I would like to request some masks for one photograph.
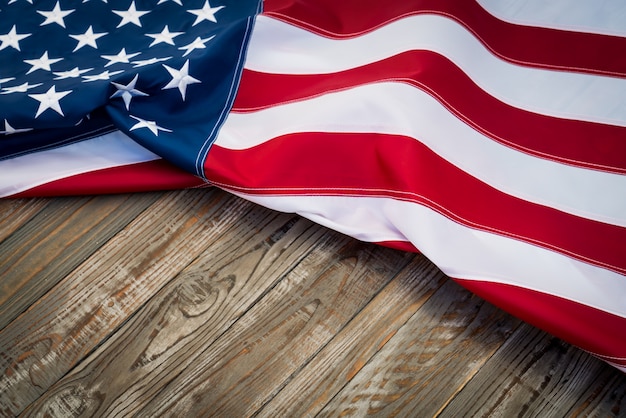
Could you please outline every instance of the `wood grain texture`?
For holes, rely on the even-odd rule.
[[[371,298],[410,260],[410,255],[357,243],[335,233],[327,232],[316,240],[315,249],[295,267],[208,349],[202,355],[194,365],[186,369],[171,382],[167,391],[163,391],[138,412],[144,416],[248,416],[257,410],[280,390],[290,376],[313,356],[368,303]]]
[[[398,331],[406,322],[444,282],[446,278],[436,267],[422,256],[416,256],[375,298],[310,361],[260,410],[257,416],[270,418],[280,416],[307,417],[316,415],[370,360]]]
[[[385,345],[334,397],[317,416],[362,416],[374,414],[382,416],[435,416],[463,387],[480,369],[503,343],[518,323],[515,319],[471,294],[453,282],[448,281],[429,299]]]
[[[442,412],[441,417],[456,417],[463,413],[473,416],[580,416],[617,417],[626,415],[626,378],[619,382],[610,382],[616,378],[614,369],[597,359],[527,324],[523,324]],[[605,387],[613,387],[614,391],[605,391]]]
[[[157,194],[143,194],[138,196],[123,195],[107,196],[96,199],[84,198],[64,198],[50,201],[45,210],[33,216],[0,245],[0,330],[37,300],[123,228],[142,211],[151,205],[157,198]]]
[[[10,235],[24,223],[41,210],[47,205],[48,199],[0,199],[0,242]]]
[[[228,216],[250,205],[237,201],[233,201],[209,192],[199,191],[195,193],[171,193],[163,195],[153,206],[158,218],[150,215],[139,217],[107,243],[98,254],[83,263],[29,309],[0,331],[0,387],[10,387],[11,391],[0,392],[1,412],[10,415],[19,413],[66,373],[140,307],[158,290],[199,254],[212,239],[231,226]]]
[[[313,234],[312,242],[321,235],[312,231],[312,223],[260,208],[256,208],[242,215],[238,222],[211,241],[202,254],[180,274],[162,289],[129,321],[76,369],[62,379],[25,412],[27,416],[49,413],[66,416],[95,415],[125,415],[153,397],[166,386],[182,371],[195,362],[198,355],[205,350],[257,301],[275,282],[310,250],[310,245],[303,245]],[[301,247],[301,252],[285,252],[285,246]]]
[[[446,278],[426,258],[358,242],[290,214],[278,214],[217,190],[189,190],[180,192],[75,198],[0,200],[0,284],[3,288],[0,318],[6,325],[0,332],[0,417],[17,415],[62,417],[105,416],[373,416],[567,416],[620,417],[626,413],[626,375],[579,350],[520,322],[474,296]]]

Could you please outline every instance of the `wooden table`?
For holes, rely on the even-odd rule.
[[[295,216],[273,212],[215,189],[142,194],[0,201],[0,415],[103,416],[332,416],[376,414],[383,416],[626,416],[626,376],[595,358],[516,319],[467,292],[446,277],[424,257],[358,242]]]

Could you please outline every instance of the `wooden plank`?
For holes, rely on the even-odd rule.
[[[626,413],[626,376],[605,363],[574,347],[525,323],[513,335],[442,412],[441,417],[456,417],[460,415],[479,416],[522,416],[532,411],[532,415],[547,416],[585,416],[618,417]]]
[[[333,328],[348,320],[356,302],[365,303],[375,289],[385,285],[385,280],[381,279],[381,259],[388,259],[393,254],[392,262],[385,262],[386,269],[400,269],[410,255],[375,247],[375,253],[359,250],[363,245],[316,226],[324,235],[308,239],[309,245],[317,249],[300,263],[230,329],[211,346],[202,345],[197,359],[159,393],[157,398],[138,414],[149,416],[165,414],[178,415],[182,411],[162,410],[189,405],[191,397],[194,409],[210,407],[212,413],[218,413],[219,408],[258,408],[276,385],[282,385],[292,369],[317,350],[318,339],[325,341],[335,333]],[[134,403],[119,406],[112,412],[137,413]],[[137,402],[149,400],[145,393]],[[199,411],[185,411],[186,414],[197,415]],[[211,374],[210,383],[202,376]],[[372,289],[373,281],[379,283]],[[235,386],[236,393],[229,389]],[[161,400],[161,394],[168,394]]]
[[[39,270],[55,251],[71,260],[83,249],[73,241],[76,231],[91,250],[67,277],[61,273],[56,287],[0,332],[0,416],[13,416],[29,404],[24,416],[92,416],[161,415],[274,416],[351,415],[414,416],[429,415],[622,416],[626,408],[626,376],[590,356],[509,317],[449,282],[439,288],[442,277],[419,257],[403,268],[411,256],[358,243],[294,216],[267,211],[220,192],[188,191],[154,195],[159,200],[124,228],[106,217],[117,217],[129,207],[86,198],[54,199],[20,217],[17,209],[4,217],[15,224],[5,241],[40,233],[31,245],[49,245],[48,255],[35,251],[21,258],[0,251],[0,255]],[[57,236],[58,243],[38,229],[48,227],[46,204],[56,208],[49,231]],[[89,232],[90,204],[103,227]],[[117,229],[122,232],[108,241],[95,243],[91,240]]]
[[[156,194],[142,194],[134,196],[126,195],[104,196],[96,198],[79,197],[54,199],[4,241],[0,243],[0,330],[4,327],[44,294],[125,226],[138,214],[158,199]]]
[[[315,249],[214,343],[202,351],[191,366],[185,369],[162,391],[140,410],[129,410],[142,416],[248,416],[257,410],[281,388],[295,371],[312,358],[385,285],[410,259],[412,255],[355,242],[328,230],[323,236],[316,240]]]
[[[0,242],[10,235],[23,224],[43,208],[45,207],[48,201],[47,199],[0,199]]]
[[[232,225],[232,219],[250,208],[250,204],[220,192],[203,190],[166,193],[148,211],[143,213],[64,279],[29,309],[0,332],[0,387],[9,389],[0,392],[0,414],[15,415],[20,412],[73,367],[208,246],[210,242]]]
[[[626,375],[618,371],[613,367],[603,363],[601,372],[589,375],[593,380],[593,384],[588,387],[584,393],[581,393],[579,397],[567,413],[571,416],[608,417],[622,417],[626,415]]]
[[[443,406],[453,397],[493,354],[502,344],[519,322],[502,311],[472,295],[454,282],[448,281],[429,299],[385,345],[345,386],[320,412],[318,416],[361,416],[375,414],[382,416],[435,416]]]
[[[28,288],[36,286],[37,282],[31,279],[46,268],[46,261],[52,261],[55,255],[63,251],[65,242],[55,240],[48,240],[48,244],[54,248],[44,248],[39,251],[37,250],[47,238],[55,235],[55,231],[62,229],[67,218],[87,202],[88,198],[72,198],[55,201],[49,201],[49,206],[41,210],[33,219],[29,216],[20,224],[20,228],[11,228],[15,232],[3,241],[0,246],[0,290],[0,328],[6,326],[16,315],[13,311],[28,307],[28,302],[20,302],[15,310],[10,306],[21,295],[28,295]],[[34,295],[34,301],[42,294]],[[9,200],[2,203],[13,202]]]
[[[4,241],[0,245],[0,323],[0,330],[4,327],[44,294],[130,222],[136,216],[156,201],[158,195],[147,193],[135,196],[126,195],[104,196],[96,198],[77,197],[50,200],[47,205]]]
[[[54,416],[107,415],[126,415],[167,386],[176,375],[193,364],[200,353],[204,351],[284,275],[294,267],[312,248],[323,232],[311,223],[293,215],[281,214],[255,206],[250,212],[233,221],[233,228],[217,236],[198,258],[160,291],[131,319],[78,367],[52,387],[35,403],[24,412],[25,416],[50,414]]]
[[[447,279],[436,267],[422,256],[418,256],[395,277],[348,325],[335,336],[329,344],[304,367],[259,411],[257,417],[266,417],[289,416],[296,417],[315,416],[347,382],[353,378],[404,324]]]

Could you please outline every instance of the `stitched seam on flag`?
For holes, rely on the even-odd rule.
[[[585,256],[564,248],[532,238],[476,223],[458,215],[428,198],[420,194],[405,191],[386,189],[340,188],[261,188],[245,187],[209,180],[213,185],[238,191],[252,193],[256,191],[274,192],[278,196],[293,196],[288,192],[303,192],[308,196],[335,196],[388,198],[415,203],[428,207],[455,222],[462,225],[484,231],[492,232],[504,236],[509,237],[544,248],[553,250],[557,252],[588,263],[606,268],[622,275],[626,274],[626,269],[621,267]]]
[[[232,113],[242,114],[251,113],[284,105],[292,104],[305,101],[316,98],[325,96],[327,94],[345,91],[358,87],[386,82],[402,81],[402,78],[395,78],[392,77],[388,78],[380,78],[375,81],[364,82],[356,85],[345,86],[345,87],[326,88],[321,92],[313,94],[303,95],[293,99],[285,100],[279,100],[273,101],[269,104],[252,107],[238,107],[233,109]]]
[[[442,16],[454,21],[462,26],[484,45],[484,47],[495,56],[508,62],[532,67],[556,70],[560,70],[621,77],[626,75],[622,72],[600,70],[584,67],[576,67],[561,65],[553,65],[517,59],[503,55],[494,49],[474,30],[467,23],[457,16],[442,11],[432,10],[421,10],[423,11],[410,12],[386,21],[369,29],[349,34],[341,34],[329,31],[305,21],[273,12],[264,13],[264,15],[284,22],[288,24],[296,24],[303,29],[311,31],[318,35],[326,38],[340,40],[354,38],[373,32],[384,26],[408,17],[428,14]],[[500,22],[509,23],[500,19],[496,17]],[[525,25],[516,25],[519,26],[527,26]]]
[[[613,308],[608,308],[597,301],[582,301],[578,297],[565,294],[558,290],[542,288],[535,284],[530,284],[518,278],[517,281],[513,280],[506,276],[485,277],[469,278],[465,276],[461,278],[457,276],[447,275],[452,279],[465,287],[464,282],[481,282],[485,284],[504,285],[520,289],[529,290],[545,295],[556,297],[560,299],[572,302],[582,306],[589,307],[607,314],[618,317],[621,319],[626,319],[625,313],[623,311],[618,311]],[[589,351],[590,354],[599,355],[590,351]]]
[[[36,147],[30,148],[27,150],[0,157],[0,161],[31,154],[36,152],[54,149],[91,139],[118,130],[112,124],[104,127],[91,131],[76,135],[72,137],[63,139],[53,143],[50,143]]]
[[[439,12],[437,13],[456,21],[464,27],[478,39],[484,46],[484,47],[494,55],[506,61],[513,63],[532,67],[549,69],[554,70],[562,70],[574,72],[579,72],[603,75],[617,76],[623,78],[625,74],[620,72],[592,69],[594,68],[580,67],[576,67],[561,65],[556,65],[544,64],[530,61],[520,60],[510,57],[505,56],[494,49],[476,32],[466,23],[461,19],[453,15],[447,13]]]
[[[244,59],[247,48],[253,27],[254,17],[248,17],[243,41],[241,44],[235,72],[231,84],[226,102],[220,114],[216,123],[213,127],[209,135],[202,145],[196,157],[196,174],[206,181],[207,180],[203,169],[203,163],[209,151],[217,136],[216,132],[222,125],[234,102],[243,70]],[[260,13],[261,7],[260,2],[257,8],[257,13]]]
[[[474,282],[479,281],[488,283],[503,284],[507,284],[516,287],[530,290],[544,294],[549,294],[545,290],[534,287],[530,287],[526,285],[521,285],[518,283],[511,283],[495,280],[476,279],[466,278],[468,277],[461,278],[453,276],[449,276],[463,286],[462,282]],[[626,319],[623,315],[618,313],[601,308],[600,307],[580,302],[563,295],[553,294],[551,295],[553,296],[587,306],[611,315],[617,316],[622,319]],[[618,357],[602,354],[577,346],[577,347],[586,352],[603,360],[607,361],[612,360],[622,362],[626,361],[626,357]]]
[[[202,189],[212,187],[212,184],[208,182],[204,182],[206,183],[196,185],[194,186],[187,187],[184,189]]]
[[[530,148],[516,143],[494,133],[478,124],[465,114],[424,83],[408,78],[398,78],[397,80],[418,88],[428,94],[448,109],[468,126],[485,136],[503,145],[531,156],[541,158],[558,163],[566,164],[571,166],[592,169],[605,172],[622,174],[626,173],[626,168],[599,164],[566,157],[561,157]]]
[[[610,360],[619,361],[626,361],[626,357],[618,357],[600,354],[596,353],[592,351],[582,349],[585,351],[595,356],[601,357],[601,358],[606,360],[606,359]]]
[[[603,24],[609,22],[584,22],[568,19],[565,21],[549,19],[542,18],[542,14],[536,10],[530,14],[523,13],[519,15],[508,13],[502,9],[498,10],[493,8],[489,1],[482,0],[474,0],[478,5],[490,15],[504,22],[520,26],[532,26],[561,31],[576,32],[595,35],[601,35],[617,37],[626,37],[626,33],[621,30],[613,28],[611,24],[607,25]],[[586,10],[577,9],[577,14]]]
[[[280,106],[302,102],[324,96],[327,94],[340,92],[363,86],[379,84],[387,82],[397,82],[406,84],[416,88],[431,96],[472,129],[502,145],[531,156],[541,158],[558,163],[569,165],[574,167],[592,169],[599,171],[610,173],[626,174],[626,167],[599,164],[566,157],[561,157],[521,145],[508,140],[501,136],[496,134],[476,123],[434,90],[426,84],[407,77],[386,77],[352,86],[345,87],[329,88],[319,93],[306,95],[293,99],[276,101],[269,105],[233,109],[231,113],[244,114]]]
[[[434,10],[423,10],[425,11],[409,12],[387,20],[379,24],[362,31],[343,34],[330,31],[305,21],[276,12],[266,12],[262,15],[290,24],[295,24],[299,27],[313,32],[320,36],[331,39],[344,39],[355,38],[375,31],[389,24],[407,17],[423,14],[437,14],[438,12]]]
[[[495,280],[490,280],[465,278],[461,278],[453,276],[448,276],[463,286],[462,282],[473,282],[478,281],[497,284],[507,284],[516,287],[530,290],[544,294],[549,294],[544,289],[540,289],[536,287],[530,287],[526,285],[521,285],[518,283],[511,283]],[[561,294],[553,294],[551,295],[562,299],[575,302],[595,309],[611,315],[617,316],[622,319],[626,319],[623,315],[615,312],[604,309],[596,305],[589,305],[591,304],[581,302]],[[611,360],[622,362],[626,361],[626,357],[618,357],[602,354],[577,346],[580,349],[607,362]]]
[[[121,164],[110,166],[93,168],[89,168],[79,172],[61,173],[54,175],[47,175],[45,179],[34,180],[28,184],[17,187],[8,194],[2,194],[0,191],[0,198],[11,197],[25,192],[29,192],[41,186],[46,185],[65,180],[74,176],[78,176],[97,172],[113,168],[117,168],[131,166],[135,164],[140,163],[160,160],[160,156],[153,159],[136,162],[126,162]]]
[[[577,347],[591,355],[592,355],[615,366],[619,366],[622,367],[626,366],[626,357],[617,357],[606,355],[600,354],[590,350],[577,346]]]

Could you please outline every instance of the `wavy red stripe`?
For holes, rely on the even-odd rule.
[[[410,252],[420,253],[419,249],[418,249],[411,243],[407,241],[380,241],[375,243],[377,244],[386,247],[394,249],[403,251]]]
[[[145,162],[82,173],[43,184],[11,196],[16,197],[51,196],[101,194],[124,193],[163,190],[174,190],[184,188],[198,187],[208,185],[203,180],[182,170],[163,160],[155,160],[153,161]]]
[[[421,13],[435,13],[454,19],[473,33],[494,54],[508,61],[529,66],[620,76],[626,75],[626,38],[537,27],[517,25],[502,21],[485,11],[476,1],[434,0],[408,0],[401,2],[370,2],[365,5],[361,0],[317,0],[313,2],[302,0],[264,0],[264,14],[328,37],[339,39],[353,37],[366,33],[400,18]]]
[[[500,283],[455,279],[460,284],[477,295],[504,309],[523,320],[588,351],[597,356],[615,364],[626,366],[626,340],[623,335],[626,328],[626,319],[589,306],[548,294],[520,287]]]
[[[622,274],[626,273],[625,245],[626,241],[626,228],[585,219],[510,196],[476,179],[443,159],[418,141],[408,137],[377,134],[324,133],[300,133],[280,137],[246,150],[230,150],[214,145],[205,162],[205,173],[209,181],[222,187],[255,194],[382,196],[411,201],[427,206],[466,226],[504,235],[557,251],[575,258],[613,270]]]
[[[450,111],[478,131],[498,142],[531,155],[581,167],[626,174],[626,128],[609,125],[550,117],[515,108],[500,101],[486,93],[453,63],[439,54],[429,51],[410,51],[368,65],[337,73],[314,75],[286,75],[262,73],[249,70],[244,71],[239,91],[234,104],[233,112],[248,112],[317,96],[326,93],[375,82],[388,81],[406,82],[432,95]]]

